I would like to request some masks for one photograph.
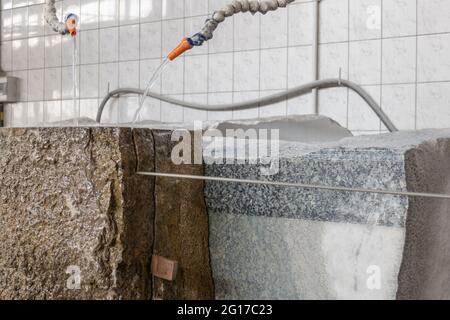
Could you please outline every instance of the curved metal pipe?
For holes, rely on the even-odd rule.
[[[284,100],[285,99],[303,95],[310,92],[314,89],[320,89],[336,87],[346,87],[357,93],[371,108],[390,132],[399,131],[396,127],[367,91],[357,84],[347,80],[331,78],[315,81],[289,89],[285,91],[273,94],[268,96],[239,103],[212,105],[201,104],[179,100],[163,95],[151,92],[148,93],[148,96],[168,103],[196,110],[216,111],[239,110],[253,108],[256,106],[264,106],[273,104]],[[107,94],[101,103],[98,110],[96,121],[100,123],[103,111],[108,101],[115,96],[125,94],[134,94],[143,95],[145,90],[133,88],[124,88],[114,90]]]

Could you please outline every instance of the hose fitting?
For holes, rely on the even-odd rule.
[[[200,33],[196,33],[195,35],[190,38],[189,39],[190,43],[194,46],[202,46],[203,44],[207,39]]]
[[[44,13],[44,18],[47,23],[52,29],[54,31],[62,35],[70,34],[74,37],[76,34],[76,29],[78,22],[78,16],[72,13],[66,15],[63,22],[60,21],[56,13],[55,0],[45,0]]]
[[[74,13],[70,13],[66,15],[65,20],[65,25],[67,32],[68,33],[73,37],[75,37],[77,34],[77,29],[78,19],[77,15],[73,14]]]
[[[176,48],[168,55],[168,59],[171,61],[172,61],[181,55],[185,52],[191,49],[194,45],[193,40],[189,38],[184,38]]]

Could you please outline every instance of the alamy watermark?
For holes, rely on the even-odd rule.
[[[370,5],[372,6],[368,6],[366,11],[367,15],[366,26],[369,30],[381,30],[382,18],[382,11],[380,6],[376,5]]]
[[[379,266],[375,265],[370,265],[367,269],[367,273],[368,277],[366,281],[366,285],[369,290],[381,290],[381,269]]]
[[[273,175],[279,173],[279,164],[280,142],[278,129],[227,129],[223,132],[217,129],[209,129],[203,130],[203,123],[197,120],[194,124],[194,130],[192,135],[190,131],[183,129],[179,129],[172,132],[171,140],[177,143],[172,150],[171,157],[172,162],[177,165],[186,164],[247,164],[259,166],[261,175]]]
[[[80,290],[81,288],[81,270],[79,266],[74,265],[70,265],[66,270],[66,274],[69,274],[69,278],[68,276],[66,283],[66,288],[70,290]]]

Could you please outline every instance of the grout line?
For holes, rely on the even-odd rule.
[[[232,19],[232,88],[231,86],[232,91],[231,93],[232,95],[231,100],[233,104],[235,101],[235,65],[236,59],[235,54],[236,56],[235,45],[235,16],[233,16]],[[236,115],[236,111],[232,109],[231,115],[231,119],[235,119]]]
[[[210,95],[209,97],[210,88],[210,47],[208,43],[207,48],[207,55],[206,59],[207,67],[207,72],[206,77],[207,85],[206,90],[207,88],[206,101],[206,102],[209,106],[210,102]],[[209,0],[206,0],[207,12],[211,11],[210,10],[210,5]],[[211,111],[206,111],[206,119],[210,121],[210,117]]]
[[[286,19],[287,28],[286,31],[286,82],[286,90],[290,89],[289,88],[289,65],[290,61],[289,57],[290,31],[290,6],[287,6]],[[285,103],[286,105],[285,111],[285,115],[288,116],[289,112],[289,95],[286,95]]]
[[[182,100],[185,101],[186,99],[186,86],[185,82],[186,76],[186,55],[184,55],[180,58],[182,58],[183,68],[183,72],[182,83],[183,91]],[[183,35],[187,34],[186,33],[186,19],[187,18],[183,17]],[[182,121],[183,123],[186,116],[185,113],[186,112],[186,108],[183,108],[181,109],[182,113]],[[180,0],[183,1],[183,15],[185,14],[186,6],[186,0]]]
[[[142,23],[141,22],[141,4],[142,0],[139,0],[139,14],[138,39],[138,56],[139,60],[138,65],[138,84],[139,88],[142,88],[141,77],[141,62],[142,64],[141,55],[141,33],[142,35],[141,27]],[[138,115],[138,121],[142,121],[141,116],[142,118],[142,110],[141,109]],[[138,105],[137,108],[141,107],[140,106],[140,101],[141,97],[138,96],[138,100],[137,101]],[[145,107],[144,105],[143,110]],[[133,121],[133,119],[130,120]]]
[[[160,22],[160,31],[161,29],[160,36],[160,59],[159,63],[162,63],[163,59],[163,22]],[[160,92],[162,95],[163,91],[163,84],[164,74],[165,73],[161,74],[159,81]],[[162,111],[163,105],[162,101],[159,101],[159,119],[162,123]],[[161,5],[161,7],[161,18],[162,16],[162,11],[163,9]]]
[[[380,24],[381,28],[380,33],[381,33],[380,46],[380,52],[381,50],[380,57],[380,84],[384,83],[383,82],[383,58],[384,50],[383,29],[384,31],[383,25],[384,19],[383,21],[384,5],[384,0],[381,0],[381,9]],[[383,110],[383,87],[381,84],[380,89],[380,99],[379,104],[381,109]],[[380,119],[379,122],[379,127],[380,133],[383,125]]]
[[[422,33],[416,32],[418,33],[409,35],[391,36],[383,36],[383,39],[389,39],[410,38],[431,36],[448,35],[450,34],[450,31],[436,32]],[[345,43],[349,41],[353,43],[364,42],[362,41],[379,40],[381,37],[368,37],[370,38],[352,39],[345,41],[320,41],[319,43],[320,45],[329,44],[334,44]],[[44,33],[45,34],[32,36],[13,37],[11,33],[11,39],[3,39],[2,42],[6,42],[15,40],[19,40],[31,38],[39,37],[47,35],[51,35],[54,33],[50,34]],[[184,18],[169,18],[169,19],[150,21],[141,22],[141,24],[152,24],[173,21],[178,21],[186,19]],[[104,27],[90,28],[83,29],[83,31],[88,31],[108,29],[116,26],[117,25],[108,26],[110,25]],[[120,23],[120,26],[131,26],[139,24],[135,22],[129,23]],[[208,15],[201,15],[197,16],[191,17],[185,17],[188,18],[208,18]],[[303,44],[292,45],[295,46],[311,46],[313,43],[301,43]],[[249,51],[247,50],[241,50],[244,51]],[[275,46],[271,48],[276,48]]]
[[[258,39],[259,45],[259,51],[258,53],[259,57],[258,76],[258,98],[261,98],[261,82],[262,58],[262,40],[261,42],[262,34],[262,20],[261,16],[258,16],[259,22],[259,35]],[[257,107],[258,109],[258,118],[262,117],[261,116],[261,106],[259,103]]]
[[[43,114],[44,122],[47,122],[47,109],[48,107],[45,99],[46,83],[45,78],[47,66],[47,40],[49,36],[45,36],[44,43],[44,67],[42,71],[43,75],[43,80],[42,78],[43,83],[42,87],[43,89],[42,96],[44,103],[43,110]]]
[[[98,96],[97,99],[97,104],[101,103],[100,102],[101,88],[101,68],[100,70],[101,64],[100,65],[101,59],[101,38],[100,33],[101,35],[100,22],[101,2],[101,0],[97,0],[97,15],[96,24],[98,29],[97,34],[98,39],[97,40],[97,57],[98,65],[96,69],[98,82],[97,89]],[[80,115],[81,113],[81,102],[79,98],[79,104]],[[80,16],[81,14],[81,7],[80,9]]]
[[[380,40],[380,38],[374,38],[372,39],[368,39],[347,41],[329,42],[325,42],[319,45],[326,45],[345,44],[352,43],[367,42],[371,41]],[[243,49],[239,50],[228,50],[213,52],[209,53],[212,54],[231,53],[235,52],[239,53],[244,52],[252,52],[260,50],[258,49]],[[386,37],[382,39],[391,40],[413,38],[417,38],[414,36],[402,36],[398,37]],[[13,42],[14,40],[18,40],[38,38],[44,38],[47,36],[35,36],[37,37],[23,38],[18,38],[18,39],[2,41],[1,43]],[[311,44],[301,44],[299,45],[291,45],[287,48],[298,48],[311,47]],[[283,46],[277,46],[275,47],[265,48],[261,50],[279,49],[283,49],[287,47]],[[205,53],[198,53],[192,52],[188,55],[193,56],[205,55]],[[116,61],[109,61],[112,62],[123,62],[120,59]],[[90,64],[88,63],[81,63],[81,65]],[[125,61],[136,61],[134,60],[122,60]],[[445,33],[450,36],[450,31],[449,33]],[[21,71],[20,69],[13,71]],[[123,25],[126,26],[133,26],[131,25]],[[61,65],[64,66],[70,66],[68,65]],[[86,31],[92,31],[91,29]],[[109,29],[108,27],[104,29]],[[154,58],[159,58],[155,56]],[[150,57],[146,59],[151,59]]]
[[[351,0],[347,0],[348,19],[347,34],[348,38],[347,39],[347,77],[350,81],[350,51],[351,53],[350,46],[350,16],[351,12],[350,8]],[[349,129],[349,121],[350,111],[349,113],[350,105],[350,89],[347,88],[347,100],[346,121],[346,128]]]
[[[61,96],[60,94],[60,99],[56,99],[56,101],[60,101],[60,112],[59,121],[62,121],[63,115],[62,95],[62,89],[63,69],[62,64],[63,66],[63,44],[64,40],[62,36],[61,37],[61,46],[60,51],[61,59],[60,74],[60,90]],[[81,14],[81,6],[80,4],[79,10],[80,16]],[[62,12],[64,12],[64,7],[62,3]],[[45,96],[45,90],[44,93],[44,100],[47,100]],[[44,78],[44,83],[45,81],[45,76]],[[48,69],[50,68],[46,68],[46,70]]]
[[[29,122],[28,119],[29,112],[28,99],[28,85],[29,87],[28,77],[26,80],[26,91],[24,107],[25,109],[25,122],[28,127]],[[29,52],[28,39],[26,39],[26,55],[27,59],[26,61],[27,69],[29,69]],[[29,35],[29,25],[27,22],[26,32],[27,36]],[[29,9],[27,6],[27,20],[28,22],[29,16]],[[27,73],[27,78],[28,76],[28,70]],[[19,100],[20,98],[20,93],[19,95]],[[1,58],[1,53],[0,56]]]
[[[418,18],[418,9],[419,5],[418,4],[418,0],[416,0],[416,34],[415,55],[416,53],[415,62],[415,95],[414,100],[415,98],[414,115],[414,127],[416,131],[418,127],[418,74],[418,43],[419,39],[418,34],[418,27],[419,23]]]
[[[98,42],[97,40],[98,48],[98,59],[97,74],[98,84],[97,88],[98,96],[100,96],[101,88],[101,80],[100,69],[101,63],[100,65],[101,57],[101,45],[100,28],[97,32]],[[100,9],[101,11],[100,4],[101,0],[97,0],[97,10],[98,14],[97,19],[97,25],[99,29],[100,23]],[[81,113],[81,101],[79,97],[78,101],[79,105],[78,109],[80,110],[80,115]],[[80,8],[80,16],[81,14],[81,6]],[[75,71],[76,73],[76,69],[75,67]],[[77,79],[79,78],[78,76]]]
[[[117,36],[118,40],[117,45],[117,52],[118,66],[117,75],[118,73],[117,83],[118,87],[121,87],[120,83],[121,75],[121,66],[124,63],[120,61],[120,54],[121,32],[121,27],[122,23],[121,18],[121,5],[120,5],[122,0],[117,0],[118,7],[117,10]],[[120,123],[121,115],[121,105],[123,100],[124,99],[119,96],[117,99],[117,123]]]
[[[221,94],[240,93],[249,93],[256,92],[256,90],[228,90],[226,91],[198,91],[190,93],[196,95],[217,94]],[[366,84],[360,85],[363,87],[370,87],[393,86],[400,86],[415,85],[414,81],[409,83],[400,83],[376,84]],[[418,84],[450,84],[450,81],[438,81],[436,82],[418,82]],[[272,88],[268,89],[261,90],[262,93],[273,92],[279,92],[284,88]],[[166,94],[170,96],[182,95],[182,92],[174,92],[174,93]],[[88,97],[91,99],[103,99],[103,97]],[[30,100],[27,102],[38,102],[43,100]],[[55,101],[61,99],[49,99],[45,101]],[[58,67],[47,68],[50,69],[57,69]],[[67,100],[71,98],[64,98],[61,100]],[[42,71],[45,69],[37,69]],[[25,102],[24,100],[19,102]],[[109,64],[108,62],[104,64]],[[321,90],[326,90],[325,88]],[[81,99],[86,99],[85,97]]]

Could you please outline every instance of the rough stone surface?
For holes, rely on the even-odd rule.
[[[0,281],[0,299],[205,299],[214,297],[208,247],[208,220],[203,195],[203,183],[199,181],[182,181],[137,175],[135,171],[163,171],[202,175],[203,165],[172,165],[170,155],[173,144],[170,140],[170,132],[153,131],[148,129],[108,128],[86,128],[0,129]],[[173,282],[152,278],[150,271],[152,253],[178,261],[179,267],[178,277]],[[81,274],[80,290],[69,290],[66,283],[73,284],[70,272],[79,267]]]
[[[203,181],[156,177],[156,208],[154,253],[179,262],[179,268],[177,278],[172,282],[159,279],[154,280],[155,298],[164,300],[173,299],[214,299],[214,288],[209,258],[208,229],[208,216],[206,210],[203,193]],[[156,172],[176,173],[196,175],[203,175],[203,165],[174,165],[171,159],[172,148],[176,142],[171,142],[171,131],[154,132],[156,160],[155,158],[155,168]],[[198,151],[201,156],[201,150]]]
[[[438,199],[412,198],[410,202],[407,215],[405,245],[402,264],[399,276],[399,287],[397,295],[398,299],[450,299],[450,200]],[[408,151],[406,155],[406,166],[408,189],[414,191],[427,192],[445,194],[450,194],[450,139],[441,138],[428,141]]]
[[[152,145],[152,137],[144,132],[135,131],[135,140],[130,129],[74,129],[42,128],[38,129],[0,129],[0,242],[0,268],[3,283],[0,287],[0,299],[147,299],[151,297],[151,280],[149,272],[153,234],[152,218],[154,214],[152,203],[153,185],[151,178],[135,175],[136,159],[133,140],[141,144]],[[68,289],[67,283],[74,284],[66,272],[73,270],[78,267],[81,273],[80,290]]]

